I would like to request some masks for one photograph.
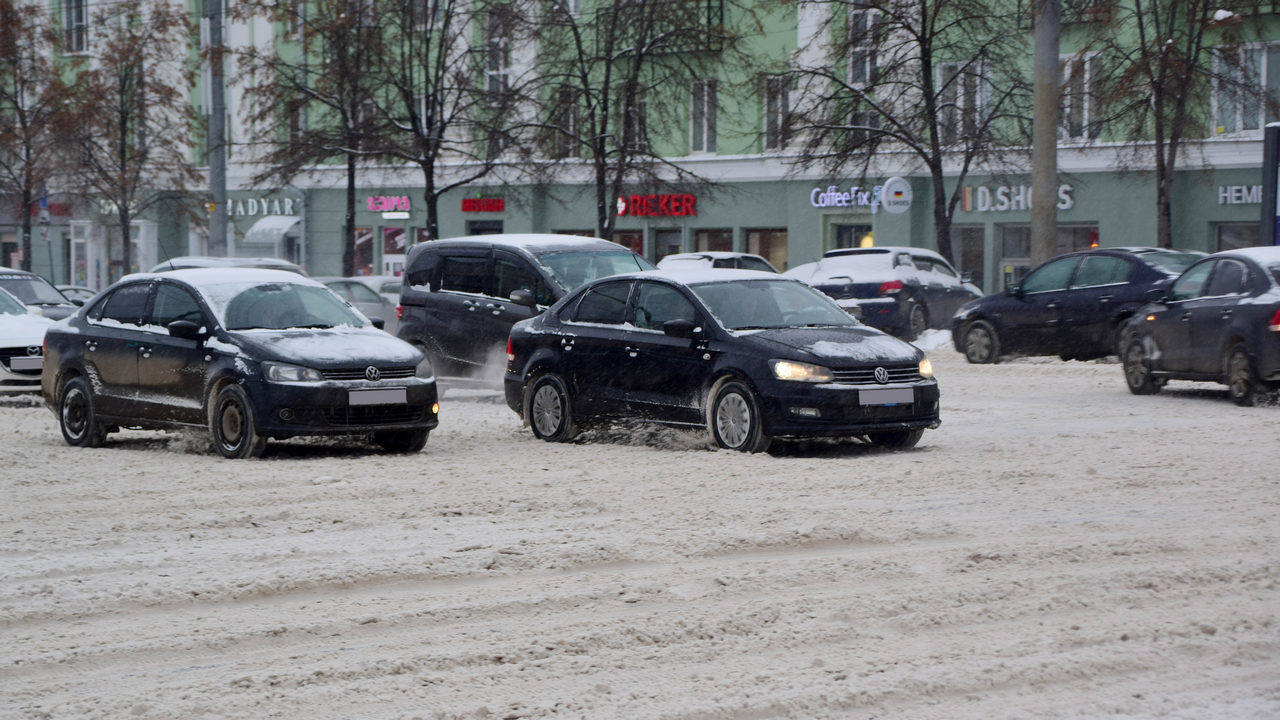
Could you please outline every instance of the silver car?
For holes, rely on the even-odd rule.
[[[340,297],[348,302],[371,320],[381,320],[384,324],[383,329],[394,336],[399,326],[397,305],[382,294],[376,291],[358,277],[321,277],[316,279],[323,283]]]

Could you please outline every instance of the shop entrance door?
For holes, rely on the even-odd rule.
[[[865,224],[837,224],[833,226],[835,243],[834,249],[854,248],[872,245],[873,240],[872,226]]]

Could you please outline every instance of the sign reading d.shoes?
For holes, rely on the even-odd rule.
[[[886,180],[880,191],[880,204],[886,212],[897,214],[902,213],[910,208],[913,196],[910,184],[901,177],[892,177]]]

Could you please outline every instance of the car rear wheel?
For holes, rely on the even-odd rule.
[[[977,320],[969,324],[962,337],[963,351],[967,361],[974,364],[990,364],[999,362],[1000,345],[996,331],[989,323],[983,320]]]
[[[753,392],[743,382],[729,381],[722,384],[714,394],[709,419],[711,432],[714,440],[722,448],[751,453],[766,451],[772,439],[764,435],[758,403]]]
[[[563,442],[571,440],[578,432],[572,416],[572,403],[566,383],[557,374],[546,374],[537,378],[533,384],[530,392],[526,414],[534,435],[543,440],[554,442]]]
[[[909,430],[881,432],[868,434],[868,439],[872,444],[882,448],[891,449],[906,449],[914,447],[922,437],[924,432],[923,428]]]
[[[428,440],[430,430],[423,428],[409,430],[383,431],[374,433],[372,438],[374,443],[386,451],[396,453],[416,453],[421,451],[425,446]]]
[[[1228,387],[1229,396],[1238,406],[1253,406],[1268,389],[1260,383],[1254,370],[1252,362],[1243,344],[1237,344],[1229,351],[1225,364],[1225,381]]]
[[[215,447],[226,458],[235,459],[260,457],[265,450],[266,438],[257,434],[256,423],[248,396],[239,384],[228,384],[218,391],[210,416],[211,433]]]
[[[1141,339],[1134,339],[1123,353],[1122,360],[1126,382],[1131,392],[1137,395],[1149,395],[1158,393],[1164,385],[1164,380],[1154,377],[1151,367],[1151,358],[1146,344]]]
[[[913,303],[909,315],[908,325],[906,329],[906,341],[913,341],[919,338],[928,328],[928,316],[925,308],[921,305]]]
[[[84,377],[78,376],[69,380],[64,387],[59,405],[59,425],[65,441],[71,446],[88,447],[98,447],[104,444],[107,431],[97,422],[90,386]]]

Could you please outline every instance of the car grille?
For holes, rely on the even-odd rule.
[[[337,426],[346,426],[398,424],[418,422],[423,418],[424,410],[423,406],[403,405],[388,405],[384,406],[361,406],[324,408],[323,414],[329,424]]]
[[[41,370],[13,370],[11,361],[15,357],[28,357],[26,346],[18,347],[0,348],[0,362],[4,363],[6,369],[16,375],[23,375],[32,377],[33,379],[39,378],[41,374]]]
[[[358,368],[351,368],[321,371],[323,376],[327,380],[362,380],[366,379],[365,373],[368,366],[363,366]],[[379,368],[381,379],[400,379],[414,377],[416,370],[414,366]]]
[[[833,381],[838,384],[871,385],[880,384],[875,380],[875,367],[868,367],[849,370],[833,370]],[[888,374],[888,383],[916,382],[922,379],[919,373],[919,365],[909,365],[905,366],[884,366]]]

